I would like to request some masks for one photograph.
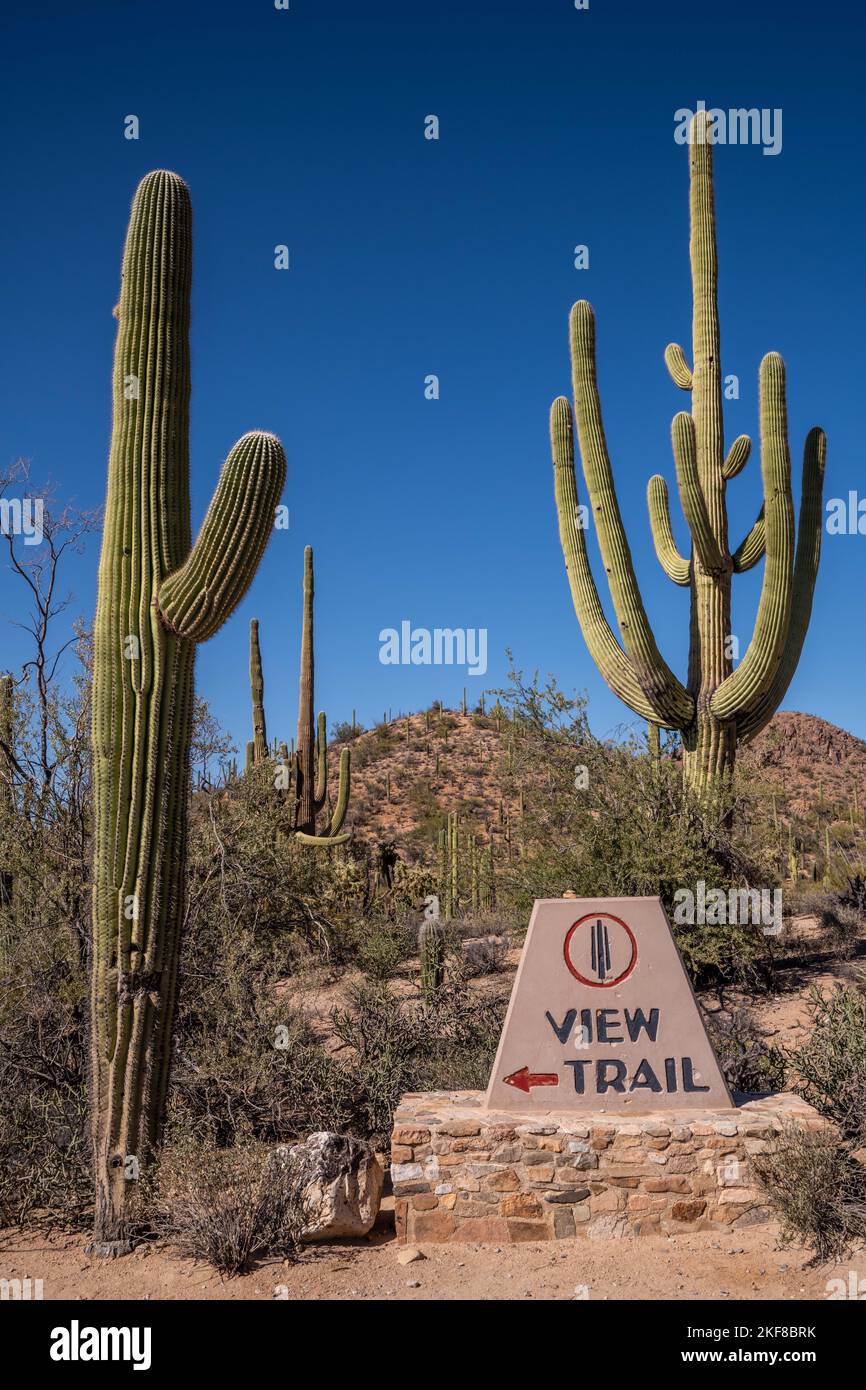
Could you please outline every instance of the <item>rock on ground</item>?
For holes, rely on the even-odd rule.
[[[303,1144],[292,1146],[290,1156],[296,1161],[310,1215],[304,1234],[304,1240],[323,1240],[366,1236],[373,1227],[379,1212],[383,1182],[383,1169],[370,1145],[358,1138],[327,1132],[313,1133]]]

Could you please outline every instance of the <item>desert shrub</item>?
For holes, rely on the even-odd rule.
[[[765,1093],[782,1089],[785,1082],[785,1059],[780,1049],[774,1045],[768,1045],[762,1032],[747,1010],[736,1010],[730,1015],[710,1014],[707,1021],[711,1038],[715,1052],[729,1085],[735,1090],[746,1093]]]
[[[86,1224],[92,1199],[84,1043],[84,979],[77,966],[68,958],[66,932],[48,917],[42,933],[32,933],[26,947],[19,941],[14,954],[14,976],[0,981],[0,1226],[47,1221],[74,1229]]]
[[[670,743],[658,762],[647,755],[643,739],[630,734],[605,742],[591,734],[585,700],[565,696],[551,676],[543,683],[512,669],[510,687],[497,693],[508,709],[515,734],[512,752],[502,768],[503,784],[524,791],[525,811],[521,828],[521,857],[497,866],[497,902],[517,920],[526,920],[534,898],[558,896],[570,888],[580,896],[659,895],[673,921],[676,939],[693,980],[702,984],[726,979],[760,984],[772,959],[773,938],[763,935],[760,924],[678,924],[674,917],[679,889],[695,891],[700,881],[710,888],[770,887],[778,882],[778,842],[768,814],[768,801],[754,775],[744,770],[715,808],[707,809],[684,787],[675,743]]]
[[[438,886],[437,875],[432,868],[421,863],[411,864],[399,858],[393,870],[390,898],[392,907],[398,915],[416,919],[423,908],[428,897],[436,893]]]
[[[801,1241],[814,1251],[815,1258],[822,1261],[843,1256],[848,1249],[866,1239],[866,1170],[852,1158],[848,1149],[831,1130],[809,1131],[794,1124],[784,1129],[770,1151],[752,1156],[753,1170],[781,1218],[783,1240]]]
[[[463,980],[447,980],[431,1005],[425,1007],[418,997],[398,999],[383,985],[362,984],[350,990],[346,1008],[333,1013],[334,1034],[349,1051],[346,1065],[355,1108],[352,1132],[387,1146],[395,1109],[403,1092],[450,1089],[480,1089],[486,1087],[501,1029],[505,1006],[483,1000],[466,989]]]
[[[349,743],[353,741],[365,732],[365,726],[357,721],[354,725],[349,721],[339,721],[333,726],[332,733],[332,739],[337,742],[342,743]]]
[[[811,1030],[805,1043],[791,1054],[790,1062],[797,1081],[797,1088],[806,1100],[837,1125],[845,1138],[856,1143],[866,1141],[866,993],[860,988],[837,986],[825,994],[813,985],[808,996]]]
[[[372,930],[368,928],[362,932],[357,950],[357,962],[362,971],[371,979],[380,982],[392,979],[397,972],[401,963],[411,951],[413,943],[406,928],[392,924],[376,924]]]
[[[466,975],[472,978],[497,973],[506,967],[510,943],[507,937],[491,935],[483,939],[467,941],[463,946],[463,967]]]
[[[280,1143],[318,1130],[349,1131],[356,1111],[345,1066],[330,1054],[284,991],[277,993],[274,979],[266,974],[256,979],[242,964],[242,953],[235,953],[225,974],[205,984],[201,995],[190,989],[182,993],[168,1109],[176,1132],[187,1131],[220,1148],[231,1147],[246,1133],[262,1143]]]
[[[854,871],[847,876],[845,884],[841,890],[840,901],[843,906],[855,910],[861,917],[866,915],[866,880],[860,872]]]
[[[87,1119],[85,1018],[87,984],[85,966],[89,924],[89,763],[87,753],[89,643],[79,634],[75,672],[65,693],[55,685],[33,689],[23,679],[17,691],[8,734],[10,756],[0,751],[0,862],[4,889],[0,894],[0,1225],[30,1221],[77,1227],[86,1222],[92,1195]]]
[[[411,833],[412,843],[430,844],[435,842],[443,817],[443,811],[428,781],[418,778],[411,783],[408,793],[408,806],[413,818],[416,823]]]
[[[152,1228],[186,1255],[205,1261],[230,1277],[249,1269],[255,1260],[269,1256],[292,1260],[297,1256],[309,1214],[296,1165],[287,1152],[274,1150],[243,1139],[228,1150],[216,1150],[184,1133],[166,1148],[159,1169],[152,1212]]]

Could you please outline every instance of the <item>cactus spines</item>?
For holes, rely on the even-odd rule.
[[[421,982],[424,1001],[428,1006],[433,1003],[444,981],[445,965],[445,938],[444,933],[438,921],[431,917],[425,919],[419,930],[419,949]]]
[[[251,619],[249,636],[250,642],[250,678],[254,756],[254,762],[258,763],[268,760],[268,746],[264,700],[264,682],[259,635],[259,624],[257,619]]]
[[[326,715],[321,711],[314,726],[314,576],[312,547],[306,547],[304,554],[303,610],[298,722],[296,751],[294,756],[295,772],[295,837],[302,843],[314,846],[334,846],[345,842],[350,835],[339,833],[345,818],[350,794],[350,750],[344,746],[340,754],[337,801],[324,833],[316,834],[317,818],[328,802],[328,781]]]
[[[620,513],[604,432],[596,375],[594,316],[586,301],[573,305],[570,325],[575,420],[585,479],[621,638],[617,638],[605,617],[590,569],[578,505],[571,406],[563,396],[553,402],[550,425],[559,531],[574,605],[589,651],[611,689],[641,718],[682,732],[686,781],[703,796],[717,791],[733,769],[737,746],[754,738],[776,711],[798,664],[809,621],[820,552],[826,439],[821,429],[810,430],[804,448],[803,481],[796,549],[788,447],[784,364],[776,352],[763,358],[759,375],[761,449],[764,507],[741,546],[729,550],[725,487],[746,466],[751,442],[742,435],[724,452],[712,155],[704,111],[697,112],[690,131],[690,252],[693,292],[693,365],[676,343],[668,346],[664,358],[675,384],[691,396],[691,412],[676,415],[671,431],[679,496],[692,539],[689,558],[679,554],[672,532],[666,482],[656,475],[647,487],[650,520],[658,561],[673,583],[689,588],[691,599],[691,645],[687,686],[682,685],[661,656],[642,601]],[[735,670],[730,645],[732,574],[751,568],[763,555],[766,564],[753,638]]]
[[[188,431],[190,376],[188,335],[191,268],[191,211],[187,187],[176,174],[160,170],[144,177],[136,192],[124,251],[113,382],[113,423],[95,625],[92,729],[94,806],[93,933],[91,984],[91,1093],[96,1192],[95,1232],[98,1249],[124,1245],[132,1171],[144,1167],[160,1140],[169,1068],[183,905],[195,647],[225,623],[252,581],[269,536],[285,477],[285,456],[276,437],[258,432],[245,435],[229,454],[195,545],[190,534]]]

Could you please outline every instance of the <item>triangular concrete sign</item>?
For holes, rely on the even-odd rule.
[[[732,1108],[733,1102],[712,1047],[661,901],[654,897],[536,900],[487,1093],[487,1107],[535,1114],[547,1111],[581,1110],[621,1114],[657,1111]]]

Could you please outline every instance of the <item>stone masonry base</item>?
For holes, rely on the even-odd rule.
[[[405,1242],[458,1242],[501,1243],[584,1236],[597,1239],[728,1229],[767,1223],[773,1219],[762,1193],[753,1185],[750,1156],[763,1151],[786,1123],[819,1129],[823,1123],[815,1110],[789,1092],[756,1098],[740,1097],[736,1110],[620,1115],[599,1112],[528,1115],[486,1110],[482,1092],[406,1094],[395,1115],[391,1168],[398,1240]]]

